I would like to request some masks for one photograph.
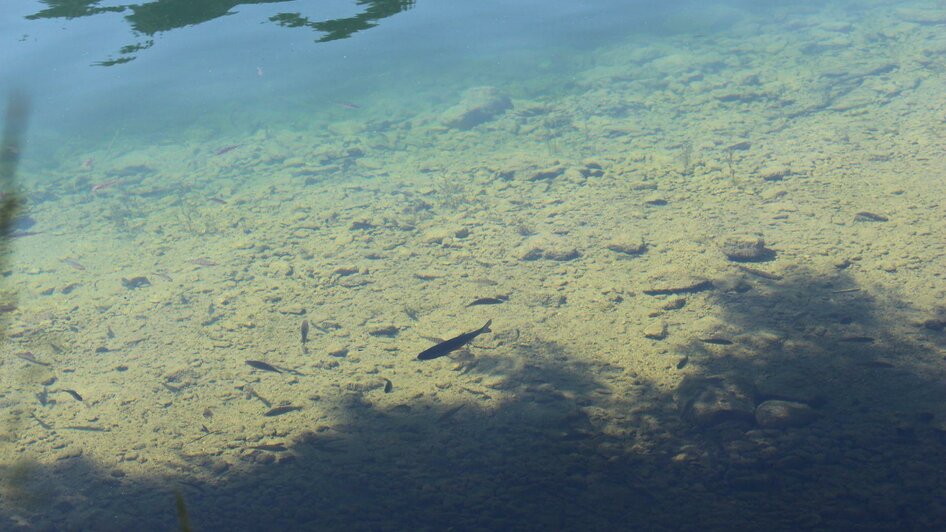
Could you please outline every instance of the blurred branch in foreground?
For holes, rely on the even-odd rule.
[[[3,136],[0,142],[0,247],[0,271],[5,266],[10,250],[10,237],[13,223],[21,205],[20,199],[15,187],[17,167],[21,156],[22,144],[28,113],[28,101],[25,95],[15,93],[9,97],[4,122]]]

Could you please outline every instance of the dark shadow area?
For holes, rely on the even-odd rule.
[[[306,427],[281,449],[226,448],[227,435],[219,435],[220,451],[187,455],[191,469],[177,478],[132,479],[117,471],[101,470],[79,455],[47,467],[23,463],[0,473],[21,480],[21,498],[7,500],[23,512],[1,516],[3,529],[133,529],[166,530],[175,528],[173,488],[181,487],[195,530],[933,530],[941,527],[946,510],[946,432],[943,425],[942,332],[903,318],[912,311],[905,303],[882,309],[842,272],[830,279],[801,270],[783,280],[746,276],[726,290],[718,287],[690,297],[707,297],[721,308],[721,326],[695,339],[686,351],[685,380],[673,393],[641,379],[632,367],[580,363],[562,346],[541,341],[542,331],[523,331],[522,337],[501,328],[502,316],[496,315],[494,348],[475,350],[478,364],[460,363],[453,374],[439,375],[425,394],[397,398],[396,406],[378,407],[382,389],[349,388],[324,398],[337,414],[331,425]],[[239,467],[224,467],[221,459],[236,452]],[[402,352],[402,364],[425,364]],[[462,392],[463,402],[444,400]],[[473,384],[494,382],[483,391]]]
[[[154,45],[156,35],[182,28],[196,26],[234,13],[234,9],[242,5],[282,3],[290,0],[157,0],[141,3],[102,6],[101,0],[40,0],[47,8],[25,17],[30,20],[47,19],[72,19],[107,14],[122,13],[129,26],[143,40],[122,47],[116,57],[95,63],[100,66],[112,66],[129,62],[135,59],[138,53]],[[298,12],[281,13],[271,17],[270,21],[287,28],[306,27],[323,34],[316,42],[324,42],[347,38],[358,32],[377,26],[381,20],[414,7],[414,0],[355,0],[355,4],[362,9],[359,13],[349,17],[320,20],[312,20]]]

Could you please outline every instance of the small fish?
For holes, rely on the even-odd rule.
[[[284,452],[288,450],[284,443],[277,443],[275,444],[266,444],[251,446],[248,448],[259,450],[273,452]]]
[[[279,416],[284,414],[302,409],[302,407],[289,405],[272,408],[272,409],[263,414],[266,417],[272,417]]]
[[[37,360],[31,352],[26,351],[24,352],[15,353],[15,356],[24,360],[28,362],[42,366],[46,366],[47,368],[51,364]]]
[[[224,205],[228,203],[224,200],[220,198],[216,197],[209,197],[208,200],[212,202]]]
[[[855,217],[855,221],[862,222],[887,222],[889,219],[885,216],[870,212],[864,211],[856,213]]]
[[[477,299],[471,303],[466,306],[469,307],[479,305],[487,305],[500,304],[508,301],[509,297],[505,295],[501,295],[496,297],[485,297]]]
[[[838,340],[839,342],[852,343],[872,343],[876,341],[873,337],[863,336],[848,336],[850,337],[845,337]]]
[[[101,427],[93,426],[80,425],[78,426],[66,426],[61,428],[63,429],[80,431],[91,432],[109,432],[111,429]]]
[[[711,337],[707,338],[703,338],[699,339],[701,342],[709,344],[718,345],[732,345],[733,341],[724,338],[716,337]]]
[[[99,192],[120,184],[124,182],[120,178],[111,180],[96,184],[91,187],[91,191],[93,196],[97,196],[98,192]]]
[[[863,367],[875,369],[888,369],[896,367],[892,363],[880,360],[875,360],[871,361],[867,361],[859,362],[858,365]]]
[[[463,403],[446,411],[437,418],[436,423],[442,423],[450,419],[462,409],[466,406],[465,403]]]
[[[770,280],[781,280],[783,277],[780,275],[764,271],[759,269],[747,267],[748,266],[736,265],[739,269],[748,274],[765,279]]]
[[[361,106],[351,102],[347,102],[341,101],[336,103],[341,107],[346,109],[353,110],[361,109]]]
[[[309,323],[307,320],[303,320],[301,326],[301,341],[304,348],[308,338],[309,327]]]
[[[384,378],[385,385],[384,386],[384,393],[391,393],[393,390],[393,385],[392,381],[386,378]]]
[[[62,262],[68,265],[77,270],[81,271],[85,271],[86,267],[74,259],[67,258],[62,260]]]
[[[267,363],[261,361],[251,360],[246,360],[245,363],[253,368],[271,372],[279,373],[283,373],[281,370]]]
[[[57,391],[68,393],[71,396],[76,400],[82,402],[83,400],[82,396],[77,392],[75,390],[67,389],[61,389]]]
[[[242,144],[235,144],[231,145],[228,145],[218,149],[214,152],[214,156],[219,156],[227,153],[237,148],[242,146]]]
[[[462,347],[480,335],[487,332],[491,332],[490,327],[492,320],[488,320],[484,326],[479,329],[463,334],[437,344],[421,352],[417,357],[418,360],[429,360],[438,358],[446,355],[453,351]]]
[[[271,402],[261,396],[253,389],[251,385],[247,384],[237,389],[240,389],[246,394],[247,398],[255,398],[262,402],[267,408],[271,408]]]
[[[215,266],[218,264],[213,261],[209,259],[202,257],[197,258],[188,261],[189,263],[200,266]]]
[[[52,426],[45,422],[33,413],[31,412],[30,414],[32,418],[38,422],[42,428],[43,428],[47,430],[51,430]]]

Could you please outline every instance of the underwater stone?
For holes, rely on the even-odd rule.
[[[608,249],[615,252],[631,255],[639,255],[646,251],[646,245],[643,239],[640,235],[625,235],[623,236],[616,237],[607,244]]]
[[[681,416],[699,427],[707,427],[728,421],[753,422],[755,406],[753,398],[754,392],[750,386],[727,380],[721,377],[698,377],[685,379],[681,384],[676,395],[676,400]]]
[[[739,234],[726,237],[722,242],[720,246],[722,252],[732,261],[750,261],[759,260],[765,257],[767,253],[764,240],[760,235]]]
[[[759,426],[765,428],[784,428],[804,426],[814,420],[815,414],[811,407],[805,404],[791,401],[777,400],[769,400],[759,404],[755,411],[755,419]]]
[[[650,339],[659,340],[666,338],[668,328],[666,323],[661,321],[650,323],[643,331],[644,336]]]
[[[444,125],[451,128],[466,130],[491,120],[513,106],[510,98],[493,87],[477,87],[467,90],[458,104],[444,112],[441,118]]]
[[[551,239],[543,237],[529,239],[523,246],[519,254],[519,260],[526,261],[532,261],[542,259],[561,261],[567,261],[579,258],[581,254],[577,248],[567,245],[565,242],[558,239]]]

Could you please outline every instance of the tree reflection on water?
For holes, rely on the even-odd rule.
[[[30,20],[47,19],[73,19],[121,12],[135,34],[144,37],[141,41],[121,47],[117,56],[95,63],[100,66],[112,66],[129,62],[135,59],[138,53],[153,46],[155,34],[195,26],[234,13],[233,9],[241,5],[283,3],[291,0],[208,0],[197,2],[190,0],[158,0],[137,4],[126,4],[114,6],[101,6],[101,0],[39,0],[48,7],[26,17]],[[322,34],[315,42],[325,42],[348,38],[358,32],[378,26],[380,20],[412,8],[415,0],[355,0],[355,4],[360,10],[357,14],[348,17],[329,19],[313,19],[298,12],[279,13],[270,17],[269,21],[286,28],[307,27]]]

